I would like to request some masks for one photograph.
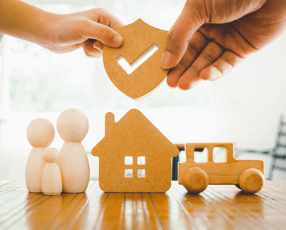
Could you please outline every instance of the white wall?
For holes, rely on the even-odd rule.
[[[259,52],[251,56],[237,67],[233,72],[223,79],[214,82],[214,90],[213,94],[214,100],[214,110],[216,118],[215,121],[218,140],[228,140],[237,143],[238,147],[252,147],[258,149],[268,148],[273,147],[280,115],[286,112],[286,32],[280,38]]]

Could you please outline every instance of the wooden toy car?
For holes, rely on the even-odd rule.
[[[260,191],[264,183],[264,176],[263,174],[264,170],[263,161],[259,160],[236,160],[233,156],[233,143],[187,143],[185,149],[187,158],[185,162],[179,164],[179,178],[178,182],[184,186],[190,193],[199,193],[204,191],[209,184],[218,185],[227,185],[232,184],[246,192],[253,193]],[[224,147],[227,151],[227,158],[226,162],[219,163],[213,162],[213,149],[216,147]],[[208,162],[204,162],[196,163],[194,160],[194,156],[195,148],[208,148]]]

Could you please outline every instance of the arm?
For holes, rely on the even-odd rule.
[[[118,19],[103,9],[94,9],[76,13],[63,15],[50,13],[18,0],[0,0],[0,32],[6,34],[38,44],[56,53],[63,53],[72,51],[82,47],[84,50],[87,56],[96,56],[101,55],[103,44],[113,47],[118,47],[122,45],[123,41],[122,37],[110,28],[119,27],[123,25]]]
[[[36,43],[43,46],[47,44],[48,40],[48,35],[49,27],[56,21],[59,16],[55,14],[49,13],[26,3],[18,0],[0,0],[0,32],[8,35],[26,40],[32,42]]]

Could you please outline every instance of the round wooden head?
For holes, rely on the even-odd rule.
[[[30,123],[27,128],[27,138],[29,142],[33,147],[44,148],[48,147],[53,141],[55,136],[55,130],[53,124],[48,120],[43,118],[39,118],[30,122]]]
[[[44,160],[48,163],[54,163],[58,161],[59,157],[59,151],[57,149],[53,148],[48,148],[44,151],[43,156]]]
[[[89,123],[87,118],[85,114],[79,110],[75,109],[68,109],[61,113],[57,121],[57,128],[58,132],[62,139],[66,142],[81,142],[85,137],[88,131],[89,127]]]

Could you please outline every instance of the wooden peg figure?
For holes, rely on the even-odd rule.
[[[84,192],[87,188],[89,181],[90,175],[90,171],[88,159],[84,148],[81,142],[85,137],[88,131],[89,127],[89,123],[87,118],[85,114],[79,110],[75,109],[68,109],[61,113],[57,121],[57,128],[58,132],[61,137],[65,142],[60,150],[60,154],[58,164],[60,168],[62,175],[63,188],[63,192],[68,193],[79,193]]]
[[[36,193],[42,192],[42,177],[45,164],[43,157],[43,153],[46,148],[53,142],[55,135],[55,130],[53,124],[49,120],[42,118],[33,120],[28,126],[27,129],[27,138],[29,142],[33,147],[28,157],[26,164],[25,172],[25,176],[26,186],[29,192],[38,192]]]
[[[44,161],[45,159],[46,164],[43,171],[42,182],[42,190],[45,195],[60,195],[62,191],[62,178],[60,169],[57,163],[57,162],[59,158],[59,153],[57,149],[53,148],[48,148],[44,151],[43,155]]]

